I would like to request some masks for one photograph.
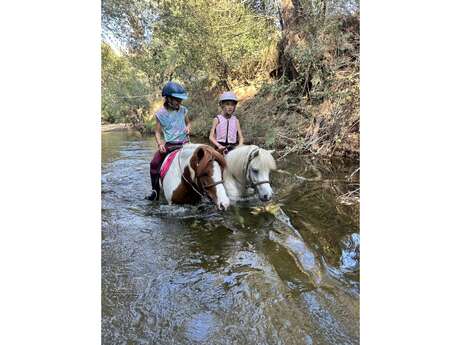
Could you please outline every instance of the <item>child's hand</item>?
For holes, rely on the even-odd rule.
[[[162,143],[159,144],[159,149],[161,153],[165,153],[166,151],[165,145]]]
[[[218,152],[220,152],[222,154],[226,154],[228,152],[226,147],[221,145],[219,145],[218,148]]]
[[[185,129],[187,135],[188,134],[189,135],[191,131],[191,128],[188,124]]]

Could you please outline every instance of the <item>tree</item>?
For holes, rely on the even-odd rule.
[[[101,109],[102,119],[108,122],[124,122],[130,111],[148,107],[148,96],[151,92],[144,74],[132,66],[126,57],[118,56],[108,44],[102,43],[101,47],[102,61],[101,86],[102,90]]]
[[[157,17],[157,1],[151,0],[102,0],[101,4],[102,22],[102,31],[103,39],[108,40],[112,36],[119,40],[126,49],[132,52],[139,49],[150,40],[151,34],[150,28],[152,23]]]

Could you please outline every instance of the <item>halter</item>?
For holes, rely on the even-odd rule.
[[[210,196],[207,193],[203,194],[193,185],[195,185],[198,187],[200,187],[206,191],[206,190],[219,184],[223,184],[223,180],[218,181],[214,183],[207,185],[203,185],[201,184],[199,179],[204,176],[203,174],[196,177],[199,184],[196,184],[192,181],[188,181],[186,177],[185,177],[181,167],[180,160],[180,154],[179,152],[177,159],[178,157],[178,162],[179,168],[181,172],[181,176],[184,180],[201,198],[206,197],[212,201]],[[215,161],[214,158],[210,161]]]
[[[258,155],[259,148],[255,148],[250,152],[247,163],[245,165],[244,174],[246,179],[245,181],[246,183],[242,186],[246,188],[247,182],[250,182],[249,186],[253,188],[254,188],[262,184],[270,183],[269,180],[266,180],[255,182],[251,179],[249,168],[249,165],[252,160]]]

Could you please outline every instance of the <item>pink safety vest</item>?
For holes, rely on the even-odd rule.
[[[220,114],[215,117],[219,120],[215,131],[216,136],[216,140],[221,143],[230,143],[234,144],[237,143],[237,118],[233,115],[228,119]]]

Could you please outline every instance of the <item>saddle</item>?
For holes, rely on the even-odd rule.
[[[180,150],[180,147],[177,147],[167,156],[162,165],[160,171],[160,177],[162,181],[164,177],[168,171],[175,157]]]

